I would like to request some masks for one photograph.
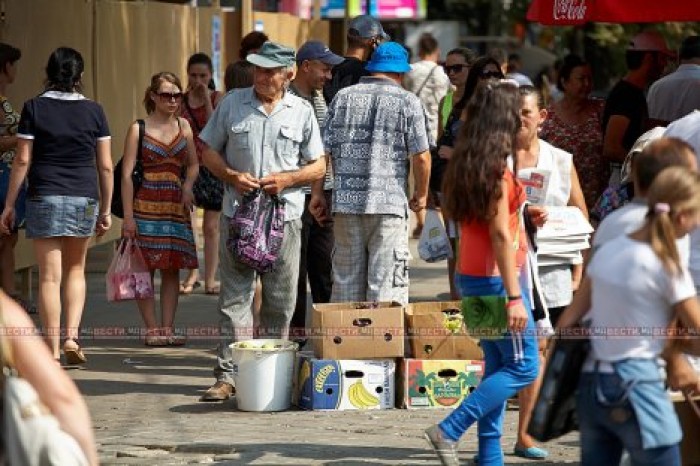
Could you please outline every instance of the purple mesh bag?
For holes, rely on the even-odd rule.
[[[227,243],[228,248],[238,261],[262,273],[268,272],[274,269],[281,249],[284,235],[284,229],[285,213],[284,200],[277,196],[272,196],[261,190],[257,190],[245,195],[229,224],[229,235]]]

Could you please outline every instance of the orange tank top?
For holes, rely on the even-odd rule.
[[[474,276],[500,276],[490,237],[488,223],[462,221],[460,225],[460,234],[459,261],[457,269],[460,274]],[[525,263],[528,248],[526,234],[520,220],[520,210],[526,199],[525,191],[509,169],[505,169],[504,178],[507,183],[507,191],[509,210],[509,229],[513,242],[513,246],[516,250],[516,265],[518,269]]]

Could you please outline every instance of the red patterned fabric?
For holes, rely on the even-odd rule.
[[[540,131],[540,138],[559,148],[571,153],[579,178],[588,209],[591,210],[607,185],[610,175],[608,163],[602,157],[603,148],[602,117],[605,101],[597,99],[591,99],[587,108],[587,113],[582,123],[574,125],[564,122],[558,115],[553,105],[548,108],[548,116]]]

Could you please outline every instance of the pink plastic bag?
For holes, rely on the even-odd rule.
[[[153,298],[154,292],[151,274],[135,241],[131,239],[123,239],[118,248],[115,256],[108,270],[106,278],[107,284],[107,301],[117,301]]]

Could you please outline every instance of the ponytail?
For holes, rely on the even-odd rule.
[[[672,274],[678,274],[682,271],[678,249],[676,243],[676,236],[669,204],[663,203],[656,203],[648,214],[649,220],[650,244],[652,249],[663,264],[665,269]]]
[[[676,243],[678,236],[676,226],[681,215],[688,215],[695,216],[700,214],[700,174],[680,166],[672,166],[661,171],[652,183],[647,195],[649,210],[647,217],[647,224],[650,235],[650,246],[662,263],[667,271],[674,275],[680,274],[683,269]]]

